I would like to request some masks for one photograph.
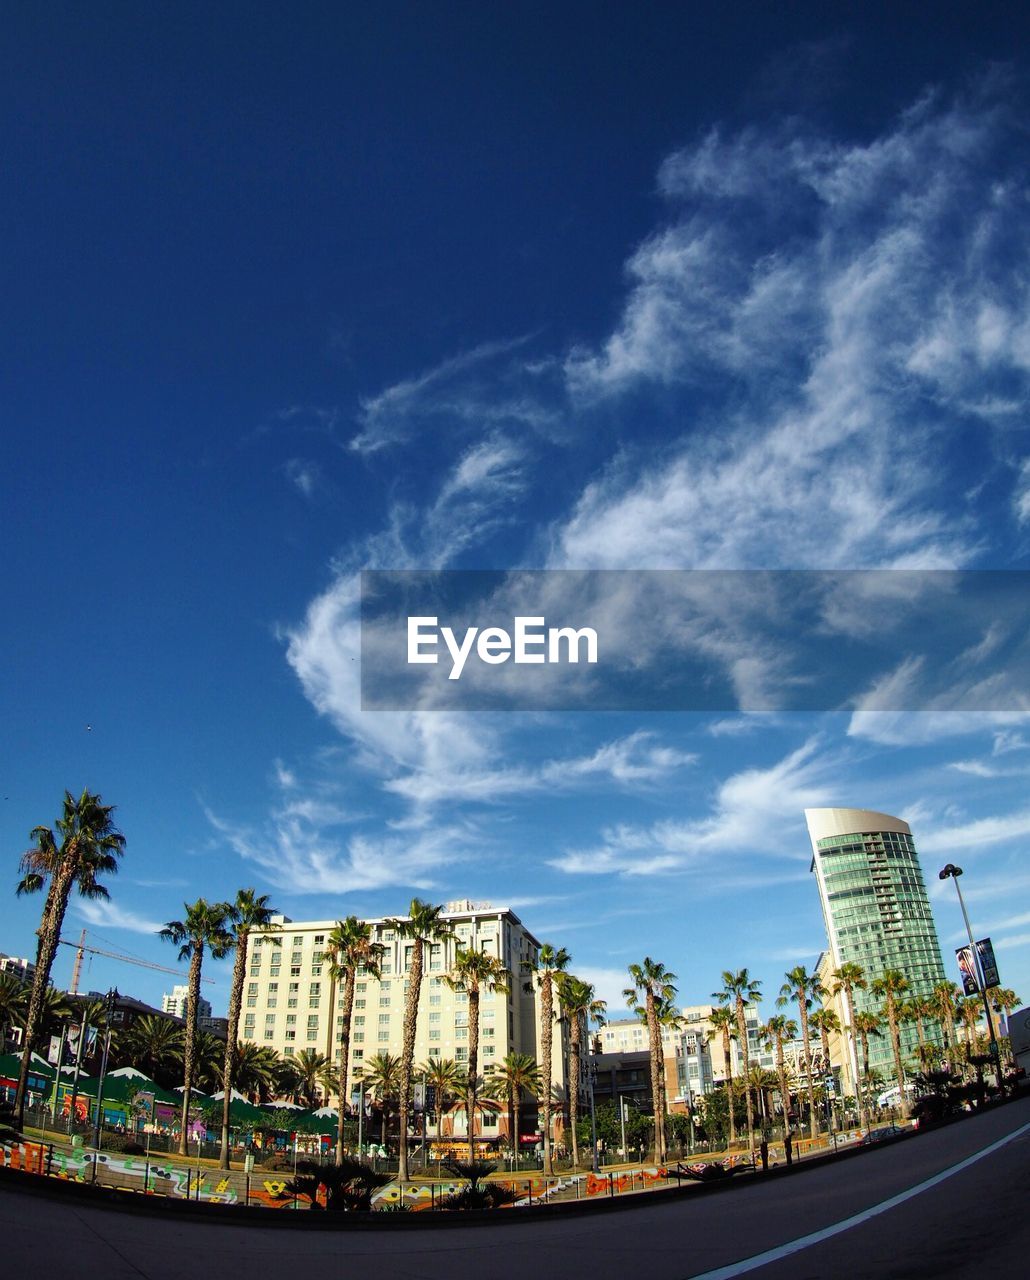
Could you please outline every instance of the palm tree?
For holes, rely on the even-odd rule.
[[[662,1007],[672,1004],[676,993],[675,982],[676,976],[661,963],[646,956],[642,964],[631,964],[627,969],[634,985],[622,992],[630,1009],[640,1008],[640,996],[643,995],[643,1006],[649,1037],[650,1070],[655,1126],[655,1159],[660,1164],[665,1161],[667,1152],[665,1118],[663,1102],[664,1092],[664,1055],[659,1017]]]
[[[933,1012],[944,1029],[946,1049],[951,1050],[956,1044],[955,1020],[956,1004],[961,995],[949,979],[934,986],[930,999]]]
[[[866,989],[868,984],[863,967],[855,962],[846,962],[833,972],[834,985],[831,993],[835,997],[843,993],[846,1005],[848,1034],[851,1041],[851,1061],[854,1065],[856,1078],[858,1073],[858,1055],[855,1040],[855,1021],[856,1013],[854,995],[856,990]],[[863,1128],[868,1127],[868,1117],[864,1101],[859,1098],[860,1123]],[[858,1084],[856,1079],[856,1091]]]
[[[390,1102],[399,1096],[402,1083],[402,1059],[385,1051],[375,1055],[367,1061],[364,1076],[365,1087],[380,1104],[382,1111],[382,1146],[386,1146],[389,1128],[389,1114]]]
[[[297,1096],[302,1103],[310,1108],[315,1106],[319,1097],[319,1089],[327,1069],[331,1064],[324,1054],[316,1050],[305,1048],[292,1057],[297,1074],[298,1084]]]
[[[417,1074],[421,1076],[428,1087],[432,1087],[435,1093],[436,1136],[438,1143],[441,1136],[441,1122],[444,1112],[448,1111],[461,1078],[461,1069],[454,1059],[433,1058],[417,1067]]]
[[[544,1175],[553,1175],[551,1145],[551,1120],[553,1076],[552,1065],[554,1005],[553,1004],[555,976],[567,970],[571,955],[563,948],[557,950],[550,944],[544,943],[534,960],[524,962],[524,968],[534,975],[526,984],[526,990],[532,990],[534,981],[540,993],[541,1062],[539,1099],[542,1122]]]
[[[870,1011],[861,1011],[856,1013],[852,1033],[858,1035],[862,1056],[862,1075],[859,1096],[863,1116],[867,1116],[869,1087],[871,1078],[869,1041],[872,1035],[880,1036],[881,1019],[879,1015]]]
[[[1008,1015],[1023,1003],[1014,990],[995,986],[987,989],[987,995],[996,1014],[1005,1016],[1007,1026]],[[1008,1047],[1008,1054],[1012,1068],[1016,1065],[1015,1060],[1011,1047],[1010,1037],[1007,1041]]]
[[[387,920],[386,925],[395,929],[401,939],[410,939],[410,967],[405,965],[408,971],[408,987],[405,1006],[399,1088],[400,1136],[398,1178],[401,1184],[408,1180],[408,1127],[417,1020],[424,968],[424,948],[426,944],[442,944],[454,938],[454,932],[442,917],[443,905],[434,906],[418,898],[412,898],[407,918]]]
[[[558,990],[561,1007],[569,1021],[570,1057],[569,1085],[570,1103],[570,1124],[572,1140],[573,1168],[578,1168],[579,1158],[577,1126],[579,1115],[579,1087],[581,1068],[582,1038],[585,1030],[589,1036],[589,1024],[592,1019],[602,1026],[607,1003],[596,998],[595,986],[571,974],[562,974],[559,979]]]
[[[7,1040],[10,1029],[22,1023],[27,1006],[28,988],[14,973],[0,972],[0,1053],[6,1052]]]
[[[507,969],[499,959],[479,951],[465,949],[458,945],[452,970],[444,979],[452,990],[466,993],[468,998],[468,1064],[466,1094],[468,1103],[467,1124],[471,1158],[475,1158],[474,1137],[474,1119],[477,1103],[479,1037],[480,1033],[480,998],[482,990],[507,992],[509,988]]]
[[[784,1041],[796,1039],[798,1034],[798,1024],[782,1014],[772,1016],[761,1030],[767,1044],[775,1046],[776,1069],[782,1106],[784,1136],[790,1132],[790,1114],[791,1100],[784,1054]]]
[[[220,1038],[207,1031],[198,1029],[196,1036],[196,1084],[206,1092],[211,1093],[222,1082],[225,1047]]]
[[[957,1010],[965,1032],[967,1060],[973,1055],[980,1020],[983,1012],[982,1002],[979,996],[960,997],[957,1006]]]
[[[736,1141],[733,1067],[731,1042],[736,1036],[736,1019],[733,1009],[724,1006],[713,1010],[709,1015],[708,1022],[713,1031],[721,1035],[726,1071],[726,1082],[729,1119],[729,1143]]]
[[[144,1015],[134,1021],[123,1041],[123,1049],[131,1064],[143,1071],[154,1080],[164,1083],[170,1079],[171,1068],[182,1063],[184,1038],[183,1027],[165,1017],[158,1015]]]
[[[796,965],[785,974],[785,982],[777,999],[777,1007],[783,1007],[793,999],[797,1004],[802,1038],[809,1108],[810,1137],[814,1140],[817,1134],[817,1124],[811,1056],[809,1014],[814,999],[821,999],[823,990],[818,975],[809,974],[804,965]]]
[[[538,1097],[541,1091],[540,1069],[531,1055],[512,1051],[499,1063],[491,1063],[487,1069],[487,1088],[506,1096],[509,1116],[509,1136],[513,1158],[518,1159],[519,1150],[521,1099],[523,1092]]]
[[[263,930],[271,920],[272,913],[267,895],[258,895],[253,888],[239,889],[234,901],[228,905],[227,919],[231,940],[226,950],[236,950],[229,997],[222,1080],[224,1095],[221,1134],[220,1167],[226,1170],[230,1169],[230,1108],[238,1051],[238,1031],[241,1012],[249,938],[252,932]]]
[[[268,1096],[276,1079],[276,1069],[279,1063],[278,1054],[268,1046],[260,1046],[251,1041],[243,1041],[238,1043],[235,1061],[234,1081],[236,1090],[255,1100]]]
[[[723,971],[722,976],[724,988],[712,996],[722,1003],[732,1003],[735,1011],[739,1042],[741,1047],[745,1077],[749,1075],[750,1061],[746,1023],[746,1006],[757,1004],[761,999],[760,983],[751,979],[747,968],[737,972]],[[755,1154],[754,1133],[754,1115],[750,1088],[745,1093],[749,1141],[749,1151],[753,1162]]]
[[[226,925],[229,909],[226,903],[211,904],[202,898],[191,904],[184,904],[186,914],[183,920],[170,921],[159,933],[160,937],[178,946],[180,961],[189,960],[188,993],[185,1022],[183,1095],[179,1155],[187,1155],[191,1095],[196,1076],[197,1056],[197,1013],[204,955],[206,950],[216,959],[224,956],[233,941]]]
[[[61,817],[55,823],[56,831],[40,825],[29,834],[35,845],[23,854],[20,863],[21,878],[16,889],[18,895],[37,892],[49,886],[39,928],[35,968],[25,1016],[25,1037],[14,1105],[14,1126],[22,1128],[28,1075],[33,1044],[38,1033],[44,995],[50,985],[51,972],[72,888],[82,897],[95,900],[110,896],[98,877],[116,873],[126,840],[112,822],[113,806],[102,805],[100,796],[84,790],[77,800],[66,790]]]
[[[301,1085],[300,1076],[294,1056],[290,1055],[282,1057],[276,1055],[275,1060],[272,1064],[272,1078],[271,1085],[267,1093],[262,1092],[261,1101],[266,1103],[271,1097],[295,1099],[299,1093]]]
[[[352,915],[337,922],[327,939],[326,952],[333,989],[342,979],[343,991],[339,1017],[338,1082],[338,1120],[336,1154],[336,1164],[342,1165],[344,1158],[344,1124],[348,1094],[347,1090],[350,1047],[357,972],[361,969],[377,980],[381,978],[380,961],[385,949],[382,944],[373,941],[372,925]],[[334,999],[332,995],[329,1004],[330,1012],[334,1006]]]
[[[40,1051],[48,1044],[51,1036],[56,1035],[71,1013],[71,1006],[66,994],[53,987],[47,987],[40,1005],[36,1039],[32,1043],[32,1051]]]
[[[883,1002],[883,1013],[886,1018],[890,1035],[900,1099],[900,1107],[905,1108],[905,1076],[901,1053],[899,1024],[901,1007],[905,996],[909,989],[908,981],[900,970],[888,968],[884,971],[883,975],[873,981],[870,988],[872,995]]]

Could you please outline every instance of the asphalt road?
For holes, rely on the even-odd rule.
[[[4,1275],[28,1275],[55,1272],[116,1280],[180,1280],[187,1275],[291,1274],[318,1269],[333,1275],[373,1275],[378,1280],[534,1280],[541,1272],[602,1280],[634,1280],[641,1270],[673,1280],[751,1275],[759,1280],[866,1280],[906,1280],[910,1277],[1006,1277],[1027,1274],[1030,1255],[1030,1097],[1005,1108],[822,1168],[781,1179],[747,1181],[726,1192],[673,1199],[661,1196],[615,1213],[518,1222],[518,1210],[503,1214],[496,1225],[424,1229],[308,1232],[167,1219],[53,1201],[18,1191],[0,1190],[0,1261]],[[820,1231],[833,1233],[810,1244],[803,1238]],[[864,1214],[873,1215],[839,1230],[841,1224]],[[765,1261],[767,1250],[783,1254]],[[895,1196],[901,1203],[881,1208]]]

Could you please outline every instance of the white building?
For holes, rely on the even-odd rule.
[[[163,994],[162,999],[162,1011],[172,1016],[185,1020],[189,990],[187,985],[176,985],[172,992]],[[204,1020],[211,1020],[212,1010],[211,1003],[201,996],[198,1000],[198,1007],[197,1014],[198,1024],[204,1030]]]

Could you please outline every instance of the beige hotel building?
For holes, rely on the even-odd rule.
[[[453,964],[457,945],[499,957],[509,972],[509,991],[480,993],[480,1073],[512,1051],[528,1054],[540,1062],[539,991],[523,989],[530,975],[524,970],[535,961],[541,945],[509,908],[465,900],[447,903],[441,917],[456,934],[456,940],[424,948],[424,973],[416,1033],[415,1065],[437,1058],[468,1062],[468,996],[451,990],[444,979]],[[285,1057],[307,1049],[319,1052],[336,1062],[342,1037],[341,992],[330,976],[325,947],[336,920],[298,922],[275,915],[268,931],[249,937],[240,1039],[271,1047]],[[374,940],[384,946],[380,980],[358,972],[350,1044],[349,1091],[354,1089],[366,1062],[380,1052],[400,1056],[412,945],[383,919],[370,919]],[[562,1089],[567,1076],[567,1038],[563,1021],[553,1028],[553,1083]]]

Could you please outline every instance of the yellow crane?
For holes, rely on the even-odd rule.
[[[186,975],[181,970],[91,946],[85,944],[86,930],[82,929],[78,943],[61,938],[58,943],[77,949],[69,992],[72,996],[77,994],[82,962],[86,952],[173,975],[184,979]],[[201,982],[216,984],[215,979],[204,977]]]

